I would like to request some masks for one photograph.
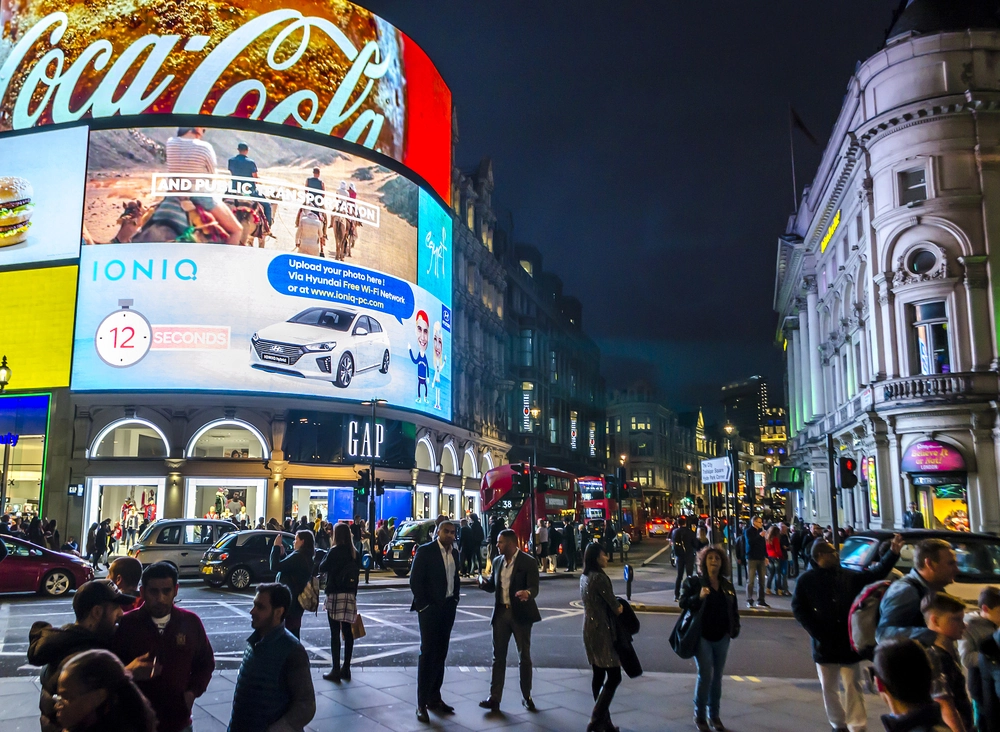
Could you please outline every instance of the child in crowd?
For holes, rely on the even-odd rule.
[[[920,606],[928,629],[937,633],[937,641],[926,650],[934,673],[932,696],[941,708],[942,719],[953,732],[971,732],[973,728],[973,710],[966,688],[966,681],[958,657],[955,643],[963,638],[965,631],[964,611],[965,607],[963,600],[942,592],[926,596]]]

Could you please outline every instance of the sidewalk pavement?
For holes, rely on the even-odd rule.
[[[321,679],[322,669],[313,670],[318,712],[306,730],[348,732],[417,732],[428,729],[482,732],[501,728],[510,732],[584,732],[594,703],[590,692],[591,670],[574,669],[534,669],[533,696],[538,712],[526,712],[520,705],[516,667],[507,668],[506,694],[500,713],[491,714],[477,706],[488,695],[490,671],[482,667],[450,667],[445,676],[444,699],[455,707],[456,715],[443,717],[432,712],[430,725],[423,725],[415,719],[416,668],[411,667],[389,668],[353,668],[353,681],[334,684]],[[803,680],[726,676],[723,689],[722,718],[731,732],[796,732],[828,729],[818,679]],[[695,676],[690,674],[648,673],[637,679],[625,679],[619,688],[611,709],[613,720],[625,732],[668,732],[692,730],[692,698]],[[37,704],[39,688],[37,679],[21,678],[0,679],[0,732],[38,732]],[[205,695],[195,701],[193,732],[225,732],[230,717],[236,670],[216,672]],[[885,704],[877,696],[867,695],[870,732],[882,729],[878,716],[886,712]]]

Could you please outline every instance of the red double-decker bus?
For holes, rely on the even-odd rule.
[[[612,496],[618,493],[618,478],[612,475],[579,477],[578,482],[581,499],[581,512],[585,521],[597,536],[602,536],[607,520],[619,524],[619,504]],[[624,526],[632,541],[639,541],[645,533],[645,510],[641,487],[636,483],[626,482],[622,493],[622,515]]]
[[[481,486],[481,506],[489,527],[496,515],[503,516],[506,527],[514,530],[522,547],[526,549],[531,535],[531,509],[527,494],[515,490],[515,478],[520,476],[511,465],[502,465],[489,471],[483,476]],[[536,479],[541,487],[535,496],[535,520],[545,518],[551,521],[579,520],[579,512],[577,480],[574,475],[554,468],[536,467]],[[517,464],[519,470],[527,469],[527,464]]]

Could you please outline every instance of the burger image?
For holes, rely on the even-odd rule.
[[[33,189],[30,183],[24,178],[13,176],[0,177],[0,247],[10,246],[26,241],[31,224],[30,220],[34,204],[30,201],[33,194]]]

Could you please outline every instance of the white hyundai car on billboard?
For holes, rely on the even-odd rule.
[[[355,374],[376,368],[383,374],[388,372],[390,361],[390,345],[388,337],[377,320],[369,315],[335,307],[314,307],[300,312],[287,321],[268,326],[256,332],[251,339],[251,367],[265,371],[298,377],[327,380],[342,388],[349,386]]]

